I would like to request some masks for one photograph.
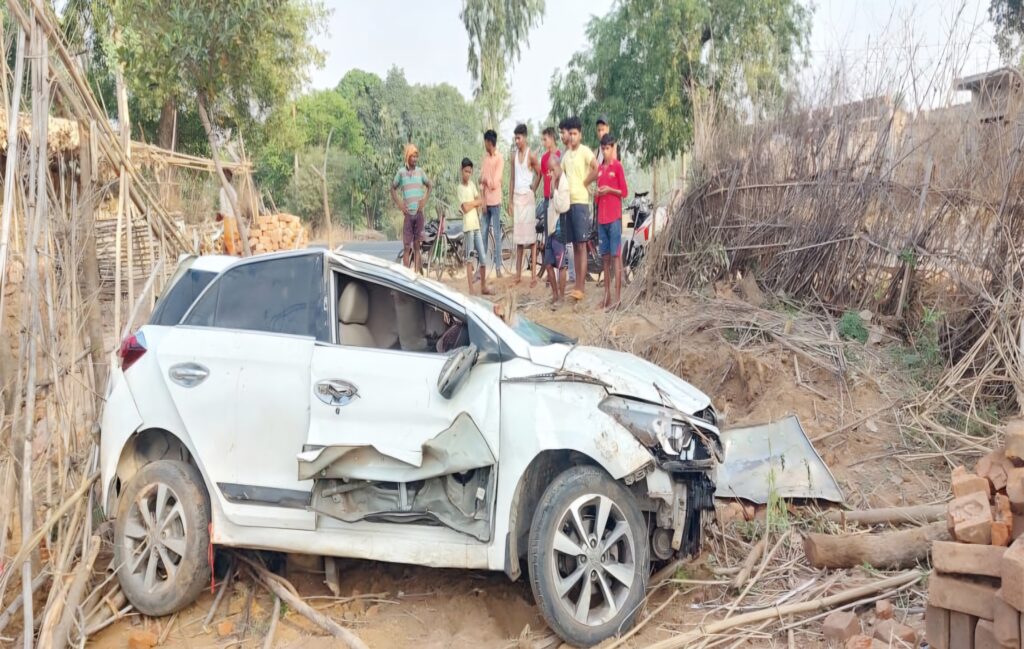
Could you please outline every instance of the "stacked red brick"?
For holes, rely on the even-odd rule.
[[[250,246],[254,254],[301,248],[308,246],[308,233],[297,215],[283,214],[262,215],[258,216],[249,233]]]
[[[949,503],[948,522],[953,541],[935,541],[932,550],[933,573],[929,580],[928,606],[926,613],[926,634],[930,647],[937,649],[985,649],[994,648],[1019,649],[1024,632],[1021,613],[1024,609],[1024,420],[1007,425],[1005,448],[985,456],[977,464],[973,474],[958,466],[952,473],[953,500]]]

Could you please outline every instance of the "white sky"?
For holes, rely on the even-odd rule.
[[[880,71],[907,68],[906,61],[911,59],[917,83],[906,80],[911,101],[933,106],[950,100],[948,80],[999,66],[987,13],[988,0],[816,0],[810,46],[810,66],[800,75],[805,87],[815,86],[820,78],[838,66],[859,96],[876,93],[872,80],[880,78]],[[349,69],[358,68],[383,75],[394,65],[403,69],[410,83],[450,83],[469,98],[472,86],[466,66],[468,40],[459,17],[461,0],[377,0],[325,0],[333,12],[319,46],[327,52],[326,65],[312,73],[312,85],[317,88],[333,87]],[[605,15],[615,0],[547,0],[547,11],[541,26],[534,30],[512,77],[513,120],[543,119],[549,111],[548,86],[553,69],[563,67],[573,53],[586,46],[585,27],[591,14]]]

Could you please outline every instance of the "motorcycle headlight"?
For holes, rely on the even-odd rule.
[[[687,448],[692,447],[693,427],[673,411],[662,406],[611,396],[602,401],[599,408],[614,419],[633,434],[641,443],[650,448],[660,447],[669,455],[678,456]]]

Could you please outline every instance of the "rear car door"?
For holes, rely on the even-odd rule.
[[[454,353],[379,347],[374,344],[316,345],[311,364],[310,423],[306,447],[299,457],[299,477],[314,478],[312,505],[316,512],[346,522],[371,520],[395,523],[438,522],[483,542],[490,539],[490,515],[496,483],[498,448],[500,363],[494,359],[477,364],[449,400],[438,391],[438,378]],[[412,296],[400,295],[400,328],[409,328],[410,313],[421,319],[424,312],[438,319],[439,309]]]
[[[297,478],[293,456],[304,442],[309,420],[310,362],[315,341],[329,339],[322,253],[260,259],[232,266],[213,282],[178,327],[173,327],[157,349],[160,367],[173,402],[184,423],[211,486],[219,492],[226,517],[240,525],[310,529],[314,518],[306,509],[312,482]]]

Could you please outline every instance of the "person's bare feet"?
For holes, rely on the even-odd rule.
[[[532,288],[536,287],[537,283],[538,283],[536,277],[534,277],[531,281],[529,285],[530,288],[533,289]]]
[[[484,295],[493,295],[495,294],[494,290],[493,290],[489,288],[485,288],[487,289],[482,289],[481,294]]]

